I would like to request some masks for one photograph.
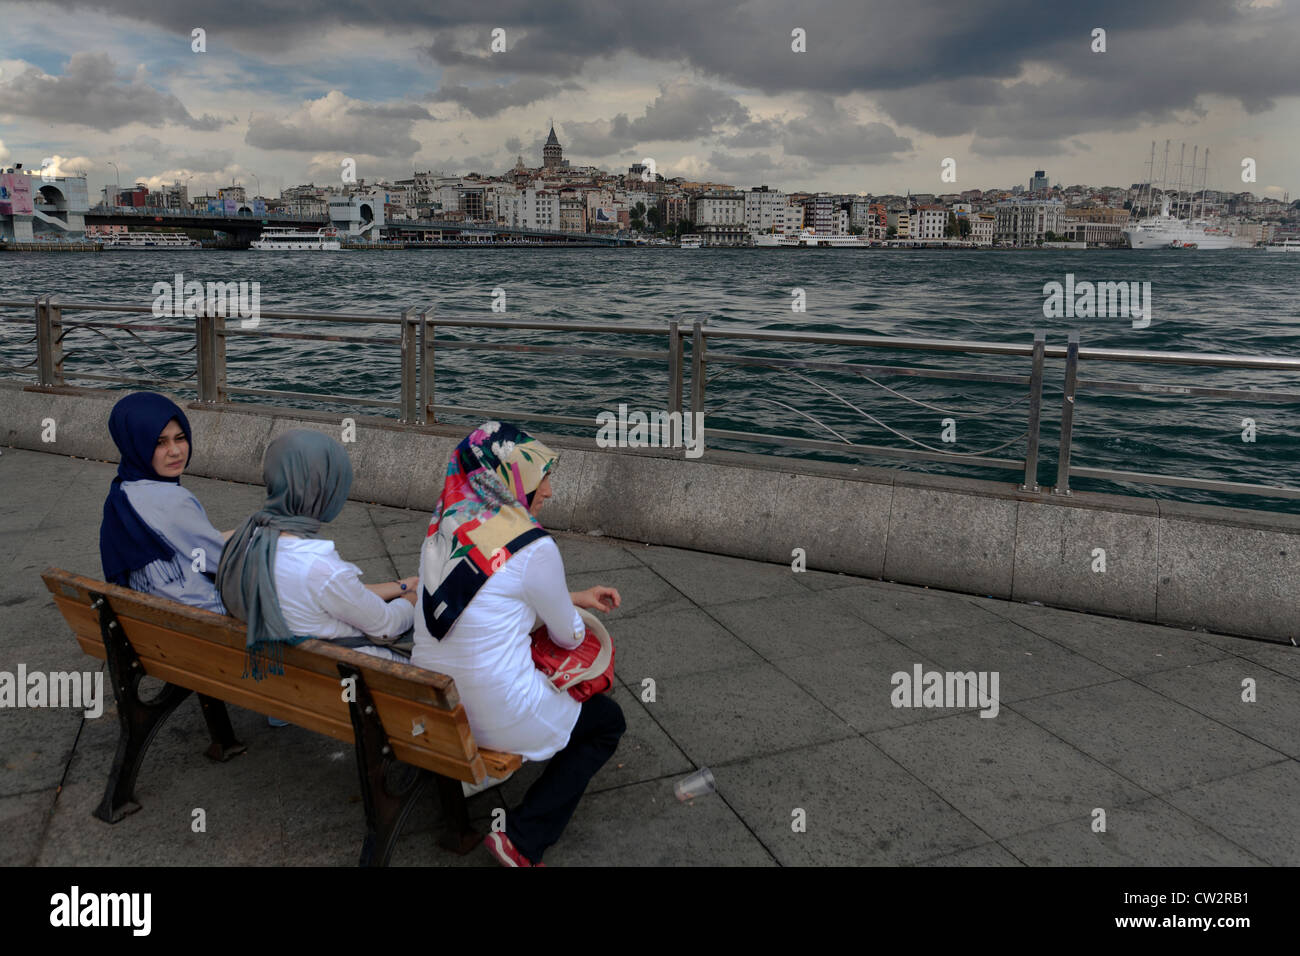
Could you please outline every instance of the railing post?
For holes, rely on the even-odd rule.
[[[62,323],[61,307],[57,303],[57,294],[47,294],[37,299],[37,336],[39,381],[41,385],[56,386],[64,384],[63,374]]]
[[[209,315],[205,312],[196,316],[196,337],[198,392],[198,401],[205,403],[225,403],[228,399],[226,384],[225,315]]]
[[[404,309],[401,316],[401,381],[400,422],[411,423],[416,420],[416,414],[418,375],[416,331],[416,323],[413,317],[414,309]]]
[[[35,309],[37,356],[37,382],[41,385],[50,384],[53,374],[52,346],[48,316],[47,305],[50,294],[35,296]]]
[[[434,309],[430,307],[420,313],[418,333],[419,355],[419,383],[417,416],[416,421],[422,425],[436,420],[436,414],[433,409],[434,404],[435,360],[435,322],[430,316]]]
[[[669,324],[668,343],[668,360],[669,396],[668,411],[672,414],[680,415],[682,408],[683,360],[682,352],[684,345],[680,332],[678,320],[671,320]]]
[[[702,420],[697,417],[704,413],[706,364],[705,351],[705,340],[702,320],[696,319],[693,324],[692,335],[691,408],[693,428],[694,422]]]
[[[1024,479],[1020,490],[1030,492],[1038,492],[1037,468],[1038,463],[1045,348],[1045,332],[1035,331],[1034,336],[1031,377]]]
[[[1069,333],[1067,348],[1066,369],[1061,419],[1061,426],[1057,484],[1053,494],[1070,495],[1069,480],[1073,419],[1074,415],[1080,333],[1076,331]]]

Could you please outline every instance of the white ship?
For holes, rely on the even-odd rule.
[[[157,248],[190,249],[202,248],[200,242],[182,233],[145,232],[108,233],[101,238],[104,249],[134,249]]]
[[[1163,172],[1158,181],[1155,176],[1155,145],[1153,141],[1148,168],[1146,202],[1142,204],[1140,192],[1135,206],[1144,205],[1148,212],[1147,216],[1128,225],[1122,231],[1132,249],[1166,249],[1173,248],[1211,250],[1253,247],[1253,240],[1235,235],[1218,225],[1205,215],[1205,197],[1209,160],[1209,149],[1205,151],[1204,164],[1198,166],[1197,155],[1200,147],[1194,147],[1190,178],[1185,182],[1185,143],[1182,147],[1176,168],[1177,176],[1175,183],[1169,181],[1169,140],[1165,144]],[[1157,181],[1161,187],[1160,215],[1150,215]],[[1199,213],[1196,195],[1198,174],[1200,178]],[[1171,213],[1171,191],[1177,205]]]
[[[680,248],[685,249],[698,249],[702,247],[702,237],[695,234],[682,235],[680,242]]]
[[[780,235],[773,233],[755,235],[753,240],[755,247],[774,248],[814,248],[818,247],[835,248],[869,248],[872,242],[864,236],[840,235],[817,235],[812,228],[805,228],[795,236]]]
[[[1266,246],[1267,251],[1273,252],[1300,253],[1300,238],[1288,238],[1278,242],[1272,243]]]
[[[1204,250],[1214,250],[1251,247],[1253,243],[1216,226],[1208,219],[1180,219],[1170,215],[1169,199],[1163,201],[1161,215],[1144,218],[1122,230],[1132,249],[1175,248],[1190,248]]]
[[[276,227],[263,230],[259,239],[250,242],[250,248],[260,250],[285,251],[309,250],[318,251],[337,251],[342,248],[335,229],[326,227],[318,229],[314,232],[308,232],[287,228]]]

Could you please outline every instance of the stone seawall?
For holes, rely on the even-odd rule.
[[[1276,640],[1296,638],[1300,567],[1300,516],[1113,495],[1022,493],[1015,484],[711,451],[696,460],[656,453],[598,449],[592,440],[536,434],[562,454],[546,519],[549,527],[788,564],[796,547],[805,550],[807,567],[1173,625]],[[447,458],[466,430],[460,427],[406,425],[356,415],[355,442],[346,443],[355,471],[352,498],[430,512],[440,492]],[[106,424],[111,406],[123,393],[0,383],[0,445],[108,461],[118,460]],[[298,410],[182,403],[195,431],[195,449],[190,474],[260,484],[262,454],[268,443],[289,428],[316,428],[341,438],[340,417]],[[43,441],[46,420],[54,421],[54,442]],[[1104,550],[1105,572],[1096,570],[1098,549]]]

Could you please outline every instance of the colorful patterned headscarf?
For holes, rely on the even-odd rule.
[[[449,462],[443,490],[431,521],[421,557],[422,608],[425,625],[434,639],[442,640],[482,585],[515,553],[547,532],[528,511],[538,487],[557,462],[558,455],[510,423],[491,421],[478,427],[458,445]]]

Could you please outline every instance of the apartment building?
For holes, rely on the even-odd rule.
[[[942,205],[934,204],[928,204],[917,207],[911,218],[909,238],[924,240],[944,239],[948,220],[948,211]]]
[[[994,210],[996,218],[994,241],[1005,244],[1021,246],[1033,245],[1042,240],[1047,232],[1063,233],[1063,223],[1064,205],[1058,200],[1018,200],[1014,199],[997,203]]]

